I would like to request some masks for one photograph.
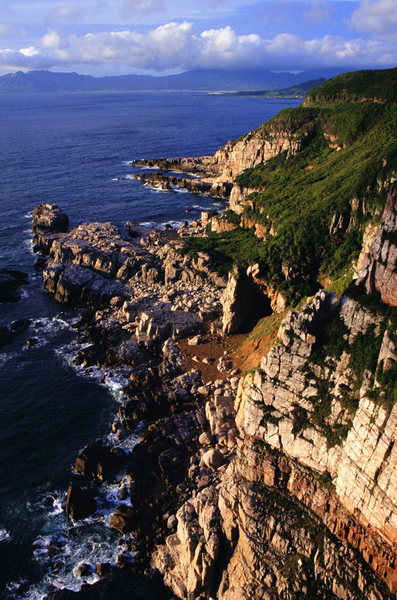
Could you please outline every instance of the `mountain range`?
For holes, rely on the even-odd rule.
[[[304,71],[297,74],[286,72],[277,72],[262,70],[193,70],[174,75],[159,76],[145,75],[127,75],[96,77],[89,75],[83,75],[73,72],[69,73],[55,72],[40,70],[25,72],[20,71],[0,76],[0,93],[62,92],[113,91],[158,91],[173,90],[177,91],[188,90],[198,91],[225,90],[271,90],[292,87],[308,81],[323,78],[327,79],[336,75],[340,71],[328,69]]]

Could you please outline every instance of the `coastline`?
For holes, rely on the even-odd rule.
[[[205,258],[200,256],[199,271],[184,259],[183,273],[187,274],[187,283],[174,282],[175,259],[180,259],[170,245],[177,243],[174,232],[169,230],[162,233],[128,224],[130,239],[120,238],[118,230],[109,224],[80,225],[70,233],[66,232],[68,220],[58,207],[48,205],[35,208],[33,216],[34,248],[50,258],[43,271],[45,289],[54,293],[57,301],[84,305],[91,307],[78,324],[80,349],[72,361],[82,370],[99,369],[98,377],[102,378],[106,368],[121,368],[126,360],[130,365],[125,367],[128,384],[122,387],[124,397],[112,426],[109,439],[83,450],[72,469],[83,479],[67,489],[66,514],[87,518],[91,494],[89,481],[108,480],[118,487],[119,504],[109,523],[127,539],[114,565],[76,565],[76,574],[80,575],[82,585],[91,580],[93,573],[119,578],[119,570],[146,571],[150,565],[150,556],[154,545],[164,540],[165,532],[169,532],[169,518],[176,509],[175,490],[186,478],[187,458],[197,451],[199,436],[202,432],[198,420],[202,405],[203,392],[208,393],[197,369],[183,373],[183,357],[176,343],[177,338],[190,336],[188,344],[200,343],[213,334],[202,319],[220,317],[219,290],[208,282],[208,275],[202,280]],[[107,277],[117,271],[123,280],[138,268],[142,269],[129,298],[126,289],[108,279],[84,280],[81,264],[88,265],[90,252],[98,273],[105,264]],[[168,446],[159,455],[172,454],[160,468],[149,459],[154,444],[164,444],[163,422],[167,425]],[[142,429],[142,421],[153,423],[129,453],[124,451],[123,442]],[[148,498],[148,476],[155,477],[162,491],[156,488]],[[75,271],[76,281],[64,276],[61,283],[58,271],[62,268]],[[166,286],[156,283],[156,269],[164,269]],[[120,253],[114,252],[110,261],[103,248],[118,246]],[[218,391],[228,382],[225,371],[216,383]],[[144,309],[137,327],[134,303]],[[179,468],[170,472],[170,460],[175,461],[175,451]],[[215,358],[209,357],[208,363],[195,363],[209,369]],[[121,326],[123,331],[118,341],[113,331]],[[136,529],[136,522],[150,523],[148,527]],[[212,273],[218,287],[222,281],[217,274]],[[67,591],[47,596],[63,598]],[[178,488],[178,505],[183,497],[182,490]],[[44,267],[44,258],[39,258],[40,267]],[[201,317],[194,317],[193,306]],[[197,278],[199,286],[188,280]],[[170,514],[165,524],[163,514]],[[122,476],[115,475],[122,467]],[[171,316],[174,324],[168,328]],[[134,331],[137,342],[130,336]]]

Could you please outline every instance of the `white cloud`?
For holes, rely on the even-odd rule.
[[[217,29],[209,29],[196,34],[191,22],[172,22],[142,33],[131,30],[90,33],[83,35],[62,35],[50,29],[37,44],[16,51],[8,49],[0,50],[0,66],[11,70],[15,68],[44,68],[94,66],[124,66],[132,70],[147,70],[161,72],[180,69],[205,68],[258,67],[267,69],[292,70],[320,67],[386,66],[395,64],[397,60],[397,45],[359,38],[347,40],[337,36],[327,36],[306,40],[299,36],[288,33],[277,34],[273,39],[265,39],[256,34],[239,35],[229,26]]]
[[[72,6],[60,6],[51,12],[50,16],[53,20],[58,21],[75,22],[79,22],[83,20],[83,12],[79,9]]]
[[[58,48],[61,44],[61,38],[59,34],[55,31],[53,30],[49,30],[41,39],[41,46],[45,48]]]
[[[360,31],[369,32],[381,38],[392,41],[397,42],[397,4],[396,0],[362,0],[360,7],[353,12],[350,21],[353,27]]]

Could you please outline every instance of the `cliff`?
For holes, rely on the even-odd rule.
[[[138,555],[132,572],[160,573],[165,586],[158,598],[238,600],[391,600],[397,595],[397,382],[396,284],[397,230],[396,144],[394,137],[397,108],[372,73],[366,99],[361,93],[362,73],[339,77],[313,91],[302,108],[283,112],[257,130],[221,148],[213,157],[154,159],[138,165],[194,173],[204,182],[233,184],[230,210],[215,218],[218,234],[199,226],[168,233],[142,232],[131,238],[109,223],[81,225],[66,232],[67,223],[58,207],[45,205],[35,211],[36,248],[45,253],[44,286],[59,300],[92,307],[79,329],[84,344],[77,359],[81,365],[128,365],[131,370],[125,401],[113,426],[121,437],[143,419],[149,424],[129,461],[102,446],[84,450],[73,468],[94,480],[109,477],[121,464],[128,472],[133,509],[121,505],[110,522],[118,531],[133,532]],[[260,319],[256,327],[244,339],[245,349],[251,344],[261,362],[241,374],[238,350],[225,349],[229,333],[249,330]],[[203,357],[198,348],[209,341],[222,349],[216,366],[214,357]],[[186,367],[189,346],[198,347],[192,361],[199,369]]]
[[[396,562],[397,519],[396,382],[395,312],[379,300],[370,302],[361,283],[340,299],[333,293],[322,291],[301,312],[289,311],[279,330],[276,343],[262,360],[259,368],[241,379],[236,394],[219,393],[206,399],[205,412],[208,420],[204,427],[215,441],[215,450],[224,446],[222,428],[236,439],[228,464],[215,468],[215,481],[197,492],[176,512],[177,530],[154,554],[153,563],[164,575],[165,581],[181,598],[215,597],[221,599],[297,599],[302,597],[331,599],[392,598],[397,591]],[[375,267],[381,265],[377,260],[382,224],[368,254],[368,261]],[[397,214],[397,205],[390,194],[382,221],[384,227],[389,213]],[[200,459],[204,464],[208,449],[203,448]]]
[[[209,477],[176,512],[176,530],[154,552],[152,562],[178,597],[189,599],[215,597],[221,600],[322,598],[333,599],[392,598],[397,593],[396,362],[396,229],[395,144],[391,137],[396,109],[388,91],[397,72],[388,72],[388,88],[382,87],[385,73],[371,73],[367,94],[361,93],[363,73],[346,75],[313,90],[302,108],[283,112],[257,130],[222,148],[198,170],[198,159],[186,159],[178,168],[189,169],[189,160],[194,160],[197,173],[214,181],[233,182],[229,209],[223,218],[213,217],[213,232],[201,244],[211,256],[222,254],[241,268],[231,273],[223,301],[223,329],[226,334],[238,329],[252,310],[252,285],[263,294],[255,302],[279,312],[299,299],[302,309],[288,312],[269,351],[263,356],[260,366],[241,378],[237,391],[211,388],[205,402],[205,437],[199,454],[198,480]],[[263,240],[261,249],[247,252],[247,243],[242,244],[241,226]],[[337,292],[321,290],[311,299],[303,299],[321,280]],[[224,457],[218,466],[206,463],[210,447]],[[185,241],[187,250],[200,249],[200,241]],[[236,444],[224,437],[225,428]],[[242,252],[232,249],[233,239]]]

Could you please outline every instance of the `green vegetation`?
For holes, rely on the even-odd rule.
[[[362,381],[365,370],[375,373],[380,348],[383,336],[383,330],[380,334],[376,335],[375,330],[375,325],[371,325],[365,333],[358,333],[351,345],[349,351],[351,356],[350,361],[350,367],[355,377],[358,384]]]
[[[245,230],[240,228],[235,230],[226,232],[220,234],[210,233],[205,237],[189,237],[185,238],[184,246],[181,251],[195,257],[198,251],[203,251],[209,254],[213,264],[221,274],[227,275],[233,264],[243,267],[246,267],[257,262],[262,263],[265,257],[265,246],[261,243],[258,240],[250,230]]]
[[[317,364],[324,365],[328,356],[335,360],[339,359],[343,351],[348,349],[348,343],[346,338],[348,333],[348,329],[340,317],[339,313],[335,313],[332,318],[322,325],[320,330],[316,332],[316,341],[313,348],[311,358]]]
[[[295,436],[305,429],[309,424],[308,414],[306,410],[302,407],[296,403],[292,411],[293,423],[293,427],[292,432]]]
[[[391,409],[397,401],[397,362],[394,362],[390,367],[383,371],[377,374],[377,380],[381,387],[379,396],[382,403],[386,408]]]
[[[223,213],[220,217],[221,220],[224,221],[238,225],[240,224],[240,218],[238,214],[233,211],[229,209]]]
[[[307,102],[333,102],[342,100],[349,101],[354,101],[368,99],[372,99],[390,102],[397,102],[397,89],[395,83],[397,75],[397,68],[392,69],[378,70],[365,70],[352,72],[343,74],[328,81],[319,86],[308,94],[307,98]]]
[[[283,111],[277,117],[277,126],[304,136],[305,147],[296,155],[288,157],[283,153],[270,160],[244,172],[236,179],[241,186],[259,189],[249,197],[253,206],[245,211],[245,215],[277,232],[265,242],[267,253],[266,259],[270,282],[279,287],[281,267],[287,267],[305,280],[314,281],[325,274],[338,279],[360,252],[363,228],[367,220],[385,203],[385,191],[378,182],[386,182],[397,166],[397,143],[392,133],[397,124],[397,105],[385,105],[369,102],[359,104],[342,104],[329,109],[305,107]],[[274,124],[273,119],[263,131],[264,138],[270,132]],[[330,147],[329,136],[337,146],[340,150]],[[332,227],[334,221],[341,225]],[[352,209],[353,202],[359,209]]]
[[[279,133],[300,145],[300,151],[292,155],[285,152],[240,174],[236,181],[243,188],[255,189],[243,215],[262,225],[268,234],[264,240],[254,240],[254,236],[235,230],[231,238],[213,234],[210,241],[200,240],[194,242],[196,250],[209,246],[216,258],[217,267],[225,273],[233,263],[245,265],[251,260],[260,263],[263,276],[270,285],[284,294],[290,306],[296,305],[303,296],[312,295],[318,288],[318,282],[326,276],[331,279],[337,292],[340,296],[352,278],[351,264],[359,256],[364,228],[371,219],[378,218],[383,207],[389,182],[397,172],[397,68],[383,71],[363,71],[345,74],[328,81],[311,91],[303,105],[294,109],[285,109],[250,135],[260,136],[265,140],[274,140]],[[228,213],[223,218],[237,224],[239,219]],[[247,249],[235,246],[247,243]],[[192,249],[187,241],[187,251]]]
[[[252,332],[248,335],[248,339],[251,340],[257,339],[266,336],[273,336],[278,330],[280,326],[283,316],[277,313],[274,313],[261,319],[256,326]]]
[[[323,77],[318,79],[312,80],[286,88],[274,90],[257,90],[247,91],[225,92],[220,95],[227,96],[262,97],[279,98],[304,98],[308,91],[318,86],[326,81]]]

